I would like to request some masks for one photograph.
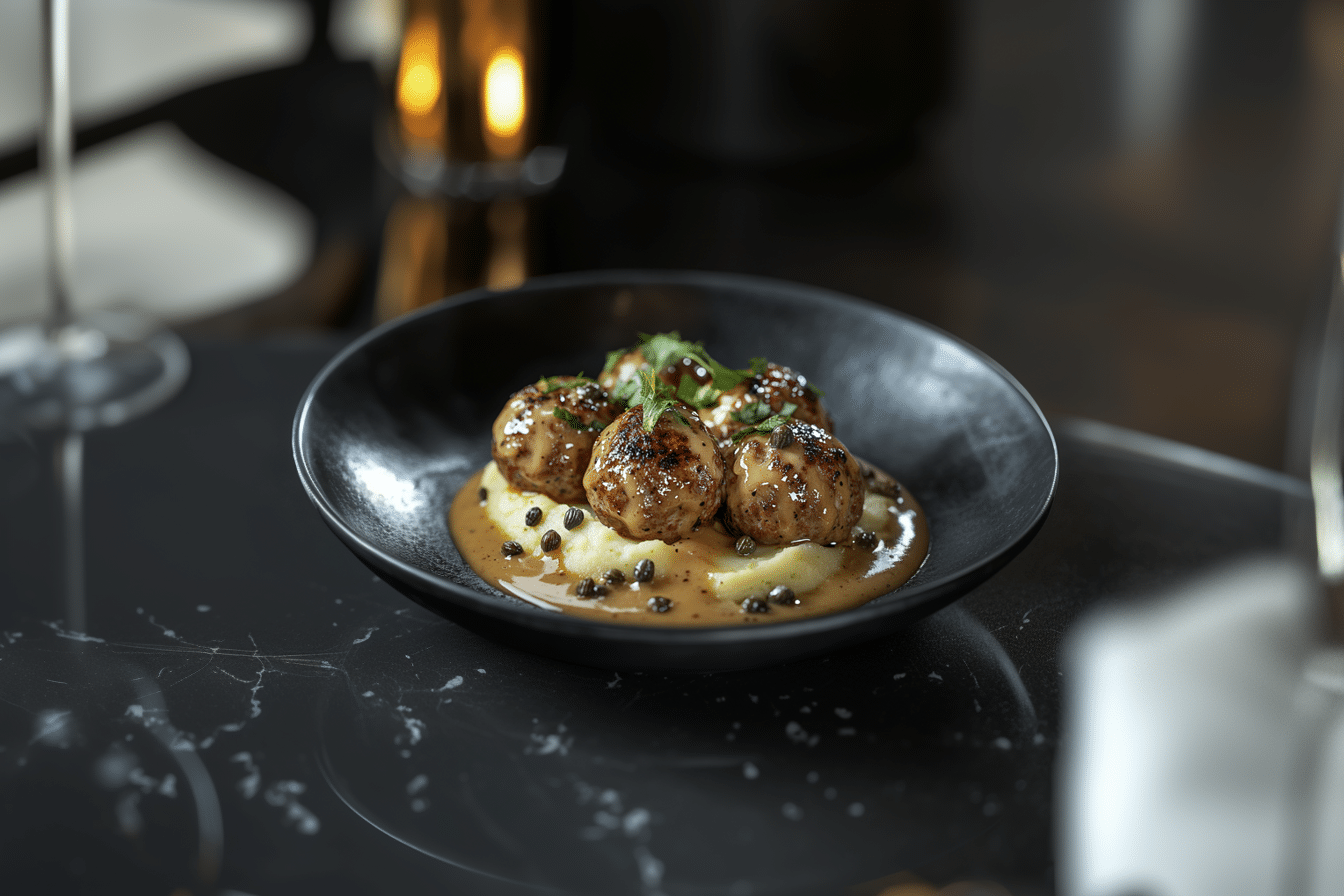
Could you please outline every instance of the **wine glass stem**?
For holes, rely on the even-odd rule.
[[[44,80],[44,115],[40,143],[40,158],[48,195],[49,250],[48,255],[51,300],[48,328],[53,332],[69,324],[72,318],[71,295],[73,276],[73,208],[71,191],[72,151],[72,120],[70,90],[70,0],[42,0]]]

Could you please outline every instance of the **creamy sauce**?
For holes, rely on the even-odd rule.
[[[502,543],[518,538],[499,529],[479,495],[487,469],[474,475],[455,497],[449,513],[450,531],[460,553],[481,578],[505,592],[544,608],[602,621],[628,624],[683,627],[770,623],[823,615],[855,607],[897,588],[915,574],[927,556],[929,536],[924,511],[903,487],[873,530],[878,539],[875,547],[806,545],[797,562],[825,551],[827,564],[838,567],[819,586],[797,594],[797,605],[768,604],[768,612],[747,612],[742,607],[740,586],[731,599],[715,594],[716,583],[726,580],[725,569],[743,564],[734,549],[735,540],[717,523],[667,547],[660,542],[626,542],[628,546],[658,546],[659,558],[652,581],[635,582],[633,568],[625,568],[619,559],[611,564],[624,572],[624,584],[604,584],[605,593],[597,597],[579,597],[575,588],[583,577],[566,570],[564,540],[571,532],[554,523],[567,507],[560,504],[535,528],[528,548],[513,556],[504,556]],[[559,533],[562,545],[548,553],[535,543],[546,528]],[[671,600],[671,609],[654,613],[648,605],[654,596]],[[526,504],[546,500],[506,487]],[[764,599],[771,583],[765,582],[750,593]],[[589,515],[582,526],[603,525]],[[830,552],[839,552],[838,565]]]

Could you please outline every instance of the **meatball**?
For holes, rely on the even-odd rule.
[[[605,391],[595,383],[568,377],[557,377],[528,386],[512,395],[493,424],[492,456],[504,476],[513,487],[526,491],[537,491],[561,503],[582,503],[585,499],[583,479],[598,432],[616,419],[621,409],[610,402]]]
[[[637,348],[625,353],[599,378],[600,385],[610,393],[616,393],[621,385],[637,379],[639,371],[649,369],[650,364],[643,354],[641,349]],[[712,381],[712,375],[705,367],[692,359],[683,357],[677,361],[667,365],[657,372],[657,377],[677,390],[683,376],[689,376],[698,385],[703,385]]]
[[[692,408],[678,402],[659,417],[651,433],[643,429],[643,405],[636,406],[623,413],[597,440],[583,483],[592,512],[599,520],[627,538],[676,542],[713,521],[722,503],[724,468],[716,443]]]
[[[815,425],[828,432],[834,429],[833,423],[819,396],[809,387],[805,376],[784,366],[769,363],[763,373],[752,376],[721,395],[715,405],[705,411],[705,423],[713,435],[722,442],[750,424],[733,417],[754,404],[763,403],[769,406],[769,415],[762,411],[759,420],[782,411],[786,402],[797,406],[792,416],[794,420]]]
[[[636,348],[627,352],[599,376],[598,383],[609,393],[613,393],[623,383],[636,379],[639,371],[649,366],[640,349]]]
[[[730,457],[725,484],[725,522],[731,531],[751,536],[758,544],[783,544],[803,540],[825,543],[848,543],[864,509],[865,483],[861,465],[839,440],[819,427],[805,422],[781,425],[770,434],[754,433],[743,438]]]

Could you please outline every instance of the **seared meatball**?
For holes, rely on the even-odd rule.
[[[805,376],[789,368],[769,362],[763,373],[749,378],[721,395],[716,404],[704,412],[706,426],[721,442],[748,425],[734,418],[733,414],[761,401],[769,406],[771,414],[779,413],[786,402],[796,404],[793,420],[816,425],[829,433],[833,428],[833,423],[819,396],[809,388]]]
[[[754,433],[742,439],[731,456],[725,482],[725,522],[732,531],[750,536],[759,544],[784,544],[802,540],[824,543],[847,543],[863,513],[866,486],[860,464],[840,441],[819,427],[806,423],[784,424],[769,434]]]
[[[607,371],[600,376],[599,383],[610,393],[614,392],[621,384],[637,378],[639,371],[649,369],[650,365],[640,349],[636,348],[626,353]],[[657,372],[658,378],[672,386],[674,390],[679,387],[683,375],[690,376],[695,383],[702,385],[711,381],[712,377],[711,373],[697,362],[689,358],[682,358],[678,361],[668,365]]]
[[[595,517],[627,538],[674,542],[711,523],[722,504],[724,466],[714,439],[710,436],[695,411],[680,402],[660,416],[651,433],[643,429],[643,406],[635,406],[624,413],[598,437],[583,484]]]
[[[639,348],[635,348],[627,352],[613,365],[600,376],[598,382],[608,393],[614,392],[621,383],[635,379],[641,369],[646,369],[649,365]]]
[[[528,386],[511,396],[493,425],[492,457],[509,483],[520,490],[541,492],[559,503],[582,503],[585,499],[583,479],[598,432],[617,418],[620,412],[600,386],[591,382],[574,383],[574,377],[558,377]],[[552,388],[561,382],[570,384]]]

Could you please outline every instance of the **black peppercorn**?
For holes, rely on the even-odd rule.
[[[523,548],[518,542],[510,540],[503,543],[501,549],[503,556],[510,557],[523,553]]]
[[[652,560],[646,558],[638,562],[634,568],[633,577],[636,582],[645,583],[653,579],[655,572],[655,566]]]
[[[577,507],[570,507],[566,512],[563,519],[564,527],[568,530],[572,530],[582,524],[585,519],[584,511]]]
[[[748,597],[742,601],[741,605],[744,612],[752,614],[760,614],[769,612],[769,605],[764,599],[757,597]]]
[[[654,596],[649,599],[648,603],[648,607],[651,612],[660,613],[667,613],[673,606],[673,601],[663,596]]]
[[[768,599],[772,602],[781,605],[795,605],[800,603],[791,589],[786,586],[776,586],[768,593]]]
[[[553,551],[559,547],[561,543],[561,536],[554,530],[547,530],[543,535],[541,541],[541,547],[543,551],[548,552]]]
[[[528,527],[532,527],[536,525],[541,521],[543,514],[540,508],[535,506],[527,509],[525,516],[525,523]]]
[[[756,548],[756,543],[754,539],[748,535],[744,535],[739,538],[735,544],[735,549],[738,554],[742,556],[747,556],[753,553]]]

